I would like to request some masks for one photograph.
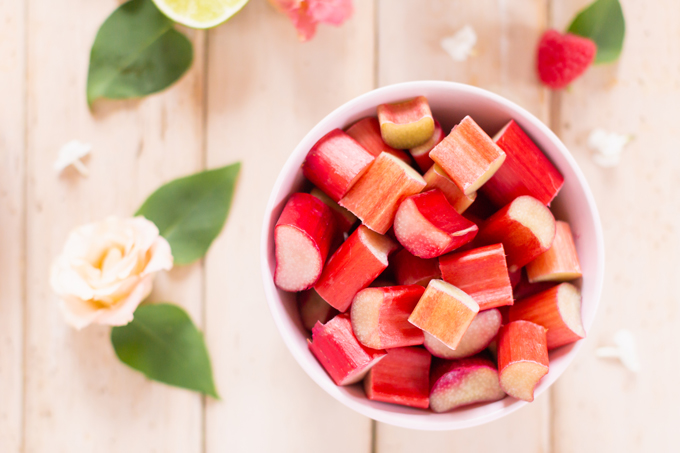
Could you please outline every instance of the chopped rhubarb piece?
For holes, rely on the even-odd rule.
[[[428,285],[423,295],[409,318],[409,322],[430,334],[450,348],[455,349],[469,326],[479,310],[478,304],[468,295],[458,288],[441,280],[432,280]]]
[[[353,329],[358,340],[365,346],[377,349],[382,349],[418,345],[423,344],[424,338],[421,330],[407,321],[409,317],[425,290],[422,286],[410,285],[408,286],[376,287],[363,289],[356,294],[351,306],[351,317]]]
[[[408,149],[423,145],[434,133],[434,120],[427,100],[423,95],[411,100],[392,104],[383,104],[378,106],[377,111],[383,140],[389,145],[398,149]]]
[[[429,381],[431,356],[426,350],[415,347],[402,347],[387,350],[387,356],[371,369],[364,380],[364,388],[368,399],[426,409],[429,405]]]
[[[421,192],[426,185],[421,175],[404,162],[388,153],[382,152],[364,175],[338,203],[353,213],[369,228],[381,234],[385,234],[392,225],[399,204],[407,197]]]
[[[451,361],[436,360],[433,366],[431,381],[432,385],[430,393],[430,407],[434,412],[441,413],[463,406],[476,403],[496,401],[506,396],[499,384],[498,372],[494,364],[491,360],[481,357],[469,358]]]
[[[331,257],[326,265],[320,278],[314,287],[321,297],[332,306],[342,312],[347,310],[357,292],[365,288],[379,276],[388,267],[388,255],[397,249],[397,244],[389,238],[376,233],[361,225],[340,247]]]
[[[443,280],[461,289],[473,298],[482,310],[500,306],[513,304],[513,293],[506,263],[505,254],[502,243],[478,248],[467,251],[456,252],[440,257],[439,262]]]
[[[574,342],[585,337],[586,333],[581,320],[581,295],[579,289],[569,283],[563,283],[525,299],[518,301],[509,311],[509,321],[524,320],[539,324],[547,329],[547,346],[549,350]]]
[[[558,285],[554,282],[546,282],[530,283],[526,274],[526,268],[522,268],[517,271],[520,273],[520,281],[513,287],[513,296],[516,301],[521,300],[534,295]]]
[[[439,164],[464,194],[469,195],[481,187],[487,180],[491,178],[505,160],[505,154],[475,122],[472,118],[466,116],[458,125],[454,127],[450,134],[430,152],[430,158]]]
[[[545,205],[549,205],[561,188],[564,182],[563,176],[524,132],[514,120],[510,120],[494,137],[494,141],[506,154],[505,162],[489,181],[480,189],[496,206],[501,207],[506,205],[519,196],[526,195],[532,196]]]
[[[299,308],[302,324],[307,330],[311,331],[318,321],[324,324],[334,317],[338,312],[320,297],[313,288],[309,290],[300,292],[297,295],[298,308]]]
[[[484,350],[496,336],[501,326],[502,318],[500,311],[496,309],[480,311],[475,317],[466,331],[455,350],[450,348],[425,331],[424,336],[424,346],[434,356],[445,359],[458,359],[472,356]]]
[[[553,281],[562,282],[576,279],[582,276],[581,269],[573,238],[569,224],[562,221],[557,221],[555,237],[551,247],[545,252],[526,265],[528,280],[532,283],[548,281]]]
[[[330,207],[334,214],[339,233],[343,234],[347,234],[358,220],[353,214],[346,209],[340,206],[321,190],[316,187],[309,193],[324,202],[328,206]]]
[[[393,148],[385,143],[381,135],[380,125],[378,119],[374,117],[367,117],[358,121],[346,130],[346,133],[356,140],[360,144],[370,153],[376,158],[382,151],[391,154],[410,165],[411,159],[408,153],[400,149]]]
[[[426,260],[415,256],[409,253],[406,249],[403,249],[395,254],[390,264],[393,268],[396,281],[399,285],[418,285],[426,287],[431,279],[440,279],[441,275],[438,259],[432,259]]]
[[[469,207],[473,204],[477,196],[477,192],[474,192],[469,195],[465,195],[453,182],[438,164],[434,164],[427,171],[423,177],[427,184],[424,191],[428,191],[433,189],[437,189],[441,190],[448,201],[458,213],[462,214]]]
[[[337,385],[349,385],[361,381],[373,366],[386,356],[385,351],[368,348],[360,344],[353,333],[349,316],[340,314],[325,324],[317,323],[312,330],[312,341],[308,340],[308,345],[310,350]]]
[[[394,230],[398,240],[410,253],[424,259],[435,258],[470,242],[476,236],[478,229],[477,225],[460,215],[446,199],[441,190],[435,189],[427,192],[409,197],[401,203],[395,217],[394,224]]]
[[[498,337],[498,367],[501,387],[507,394],[516,398],[530,402],[534,400],[534,390],[539,381],[549,371],[546,329],[538,324],[526,321],[515,321],[501,327]]]
[[[318,279],[321,273],[331,245],[336,233],[335,219],[331,209],[318,199],[308,194],[297,193],[292,195],[286,204],[277,222],[275,229],[275,246],[276,266],[274,279],[276,286],[285,291],[300,291],[310,288]]]
[[[509,271],[513,272],[525,265],[550,248],[555,235],[555,220],[549,209],[539,201],[529,196],[522,196],[515,199],[484,222],[477,237],[477,243],[481,245],[497,243],[502,243],[504,247]]]
[[[431,150],[444,139],[445,135],[439,122],[435,120],[434,132],[430,138],[426,142],[419,146],[410,149],[411,155],[422,172],[425,173],[433,166],[434,162],[429,156]]]
[[[367,170],[375,158],[355,140],[340,129],[336,129],[323,136],[309,151],[302,166],[304,176],[328,195],[336,202],[340,200]]]

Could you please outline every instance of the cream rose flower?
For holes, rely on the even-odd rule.
[[[153,277],[157,271],[172,269],[173,259],[169,243],[159,235],[159,230],[154,223],[142,217],[120,219],[113,216],[101,222],[84,225],[77,228],[70,234],[63,251],[51,268],[51,286],[60,299],[60,306],[67,322],[78,330],[92,323],[112,325],[125,325],[132,320],[135,309],[151,293]]]

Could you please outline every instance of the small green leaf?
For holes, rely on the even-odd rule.
[[[114,327],[111,332],[111,340],[116,354],[122,362],[146,375],[148,378],[171,385],[197,391],[219,399],[214,383],[210,360],[203,336],[183,309],[175,305],[164,303],[158,304],[147,304],[139,306],[135,312],[133,321],[125,326]]]
[[[163,90],[178,80],[191,65],[193,58],[193,50],[191,42],[181,33],[174,29],[174,23],[163,15],[150,0],[131,0],[117,8],[100,27],[91,50],[87,87],[87,100],[90,105],[99,98],[120,99],[140,97]]]
[[[594,41],[597,46],[597,52],[594,63],[596,64],[613,62],[618,59],[622,49],[625,33],[625,21],[619,0],[597,0],[581,11],[569,26],[568,32],[588,38]]]
[[[144,203],[136,213],[155,223],[163,237],[167,239],[171,247],[175,264],[188,264],[204,256],[213,241],[223,228],[231,205],[235,184],[240,168],[240,162],[228,166],[195,174],[172,181],[157,189]]]

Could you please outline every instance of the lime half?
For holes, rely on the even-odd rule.
[[[240,10],[249,0],[153,0],[157,7],[170,19],[183,25],[193,28],[202,29],[214,27],[226,21]]]

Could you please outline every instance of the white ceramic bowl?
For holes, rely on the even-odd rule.
[[[604,266],[604,249],[600,220],[590,189],[581,171],[565,146],[549,128],[529,112],[500,96],[482,89],[462,84],[438,81],[418,81],[393,85],[374,90],[349,101],[329,114],[307,134],[293,151],[280,173],[272,191],[265,213],[261,241],[261,260],[266,298],[277,326],[287,346],[299,364],[316,383],[337,400],[360,413],[378,421],[408,428],[426,430],[447,430],[471,427],[497,419],[518,409],[528,403],[509,397],[493,403],[479,404],[447,413],[438,414],[422,410],[368,400],[359,384],[347,387],[336,386],[307,348],[307,333],[301,324],[296,304],[295,294],[277,290],[273,281],[275,264],[274,247],[274,226],[289,195],[302,187],[305,182],[300,168],[307,153],[316,141],[334,128],[344,128],[363,117],[376,114],[378,104],[395,102],[421,95],[427,96],[434,116],[447,132],[466,115],[470,115],[488,134],[493,135],[510,119],[514,119],[545,153],[565,177],[565,183],[551,207],[557,218],[570,222],[583,272],[582,285],[582,317],[586,332],[590,331],[597,309],[603,280]],[[540,395],[565,371],[585,339],[550,352],[550,370],[537,387],[535,394]]]

